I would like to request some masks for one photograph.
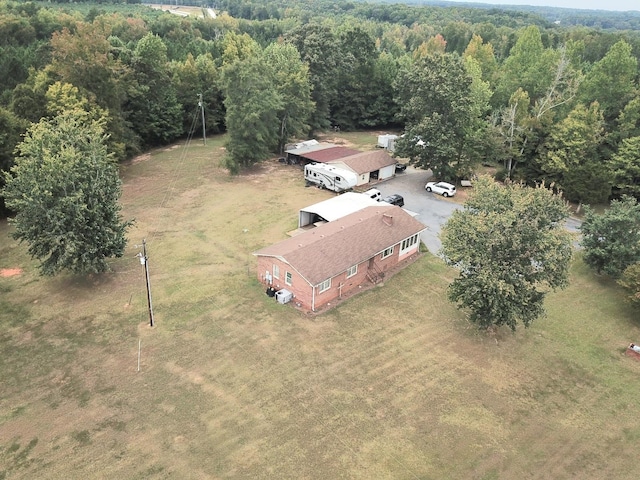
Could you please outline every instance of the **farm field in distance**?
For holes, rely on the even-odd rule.
[[[628,342],[640,342],[640,321],[613,281],[594,275],[576,255],[568,289],[550,295],[546,304],[548,315],[514,334],[504,329],[491,335],[478,332],[446,298],[446,289],[456,272],[428,253],[380,287],[366,291],[320,316],[307,315],[267,297],[256,278],[253,251],[281,239],[297,225],[297,209],[330,197],[330,192],[305,187],[300,168],[271,161],[233,178],[221,167],[223,136],[153,151],[122,166],[124,218],[135,218],[124,257],[112,261],[113,272],[102,276],[41,278],[23,246],[12,239],[6,222],[0,223],[0,269],[23,269],[20,275],[0,277],[0,479],[174,478],[179,479],[503,479],[636,478],[640,424],[640,362],[623,355]],[[156,327],[149,328],[144,272],[137,256],[146,237]],[[375,133],[342,134],[339,138],[361,148],[374,148]],[[140,372],[136,369],[141,342]]]
[[[166,11],[173,14],[185,17],[189,16],[202,17],[206,15],[211,16],[211,12],[214,10],[203,7],[183,5],[178,5],[155,3],[147,3],[143,5],[145,5],[154,9]]]

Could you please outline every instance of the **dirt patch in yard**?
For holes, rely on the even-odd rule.
[[[6,268],[4,269],[0,269],[0,277],[11,277],[19,275],[24,271],[20,268]]]
[[[149,153],[144,153],[133,158],[124,164],[132,165],[151,159],[151,154]]]

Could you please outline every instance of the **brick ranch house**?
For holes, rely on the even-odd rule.
[[[259,280],[266,286],[272,286],[278,290],[285,288],[294,294],[293,301],[306,310],[315,311],[330,302],[356,289],[365,282],[375,283],[384,276],[384,272],[396,266],[402,261],[418,251],[420,243],[420,234],[426,227],[398,206],[382,205],[371,206],[254,252],[258,260],[257,271]]]

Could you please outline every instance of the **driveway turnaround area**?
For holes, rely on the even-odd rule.
[[[441,244],[439,236],[442,227],[456,209],[462,208],[463,201],[461,197],[472,188],[458,186],[458,194],[455,199],[443,197],[433,193],[426,192],[424,187],[427,181],[431,181],[432,171],[419,169],[408,166],[405,173],[399,173],[393,178],[375,185],[375,188],[381,191],[382,197],[393,194],[403,195],[405,204],[403,208],[407,210],[418,214],[416,218],[422,222],[428,228],[421,235],[422,240],[430,252],[435,255],[439,255]],[[571,216],[566,223],[566,227],[570,232],[578,234],[580,230],[581,221]],[[574,244],[574,248],[580,248],[578,238]]]
[[[407,210],[418,214],[417,219],[427,226],[427,230],[422,233],[421,238],[431,253],[437,256],[441,246],[439,236],[441,228],[455,210],[463,207],[452,199],[447,199],[437,194],[426,192],[424,187],[432,174],[430,170],[417,169],[409,166],[405,173],[398,174],[393,178],[387,181],[379,183],[374,187],[382,192],[382,197],[396,193],[403,196],[405,204],[403,208]]]

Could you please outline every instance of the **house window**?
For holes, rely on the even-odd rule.
[[[292,284],[292,275],[290,272],[286,271],[285,276],[285,282],[286,284],[291,286]]]
[[[418,234],[415,235],[404,240],[401,245],[401,252],[402,252],[414,246],[418,241]]]
[[[273,277],[277,279],[279,279],[279,266],[275,264],[273,266]]]
[[[354,276],[357,272],[357,265],[354,265],[347,270],[346,277],[347,278]]]
[[[327,279],[318,286],[319,290],[319,293],[321,293],[327,290],[331,287],[331,279]]]
[[[394,247],[389,247],[382,252],[381,259],[384,259],[392,255],[393,253]]]

